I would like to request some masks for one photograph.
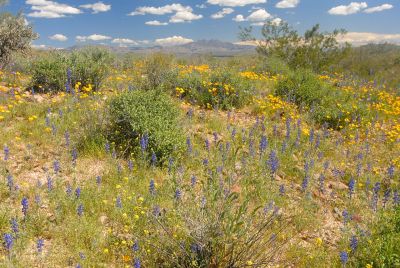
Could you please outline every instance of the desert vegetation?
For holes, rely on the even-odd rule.
[[[381,72],[364,72],[377,64],[366,50],[373,51],[375,47],[355,48],[340,45],[335,39],[342,31],[320,34],[318,24],[302,36],[284,23],[279,25],[267,23],[261,30],[265,39],[254,54],[223,59],[211,59],[207,56],[181,57],[159,53],[149,55],[115,54],[102,47],[88,47],[71,51],[34,51],[29,58],[17,52],[26,52],[26,42],[36,37],[30,28],[23,28],[18,44],[1,52],[0,87],[0,156],[0,232],[1,236],[0,261],[2,267],[331,267],[398,267],[400,263],[400,92],[393,79],[385,83],[381,78],[398,67],[398,47],[385,51],[392,58],[386,67],[376,66]],[[20,17],[0,15],[0,43],[7,39],[9,17],[21,28]],[[242,39],[252,39],[250,28],[241,33]],[[356,57],[359,52],[369,56]]]

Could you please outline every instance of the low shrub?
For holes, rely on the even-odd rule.
[[[365,115],[366,107],[353,105],[353,99],[352,95],[340,90],[318,78],[316,75],[309,71],[305,70],[299,70],[291,73],[283,79],[278,82],[275,89],[275,94],[286,99],[286,100],[294,103],[301,107],[309,110],[311,118],[320,125],[325,125],[330,128],[335,129],[340,129],[349,123],[358,120]]]
[[[254,90],[251,81],[245,80],[236,73],[225,70],[215,71],[209,70],[203,71],[194,69],[187,72],[187,70],[183,70],[183,75],[181,74],[175,89],[176,95],[187,100],[192,103],[207,108],[217,108],[224,109],[239,108],[248,103]]]
[[[42,56],[33,62],[31,69],[32,78],[31,85],[34,89],[44,92],[57,92],[67,90],[67,85],[71,88],[81,89],[81,87],[91,85],[94,91],[98,89],[103,81],[108,75],[112,58],[110,53],[105,49],[94,47],[88,47],[69,53],[54,51],[50,52]]]
[[[163,162],[172,155],[177,155],[184,147],[184,137],[182,129],[179,125],[180,112],[168,96],[158,91],[131,91],[122,94],[112,100],[109,105],[110,127],[109,139],[114,142],[119,152],[124,155],[149,156],[154,154],[157,158],[157,162]]]
[[[379,219],[373,226],[370,237],[369,235],[360,240],[358,247],[355,251],[351,261],[354,267],[373,267],[400,267],[400,205],[396,208],[381,212]]]

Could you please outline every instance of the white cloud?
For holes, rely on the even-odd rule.
[[[237,22],[242,22],[246,20],[243,15],[240,14],[238,15],[234,18],[232,19]]]
[[[279,2],[275,5],[278,8],[295,8],[300,2],[300,0],[283,0]]]
[[[162,15],[185,11],[191,12],[194,10],[189,6],[184,6],[180,4],[170,4],[172,5],[167,5],[160,7],[152,7],[146,6],[137,8],[132,12],[127,15],[133,16],[138,15],[152,14],[153,15]]]
[[[382,5],[374,7],[368,8],[363,11],[365,13],[369,13],[367,14],[371,13],[380,12],[386,10],[392,9],[393,7],[393,5],[389,4],[382,4]]]
[[[63,42],[67,41],[68,39],[65,35],[61,34],[56,34],[49,37],[52,40]]]
[[[197,8],[204,9],[208,7],[204,4],[199,4],[201,5],[196,5]]]
[[[191,12],[187,11],[180,11],[178,12],[170,18],[169,22],[172,23],[180,23],[189,22],[195,20],[201,19],[204,16],[200,15],[197,15]]]
[[[244,6],[252,4],[262,4],[267,2],[267,0],[208,0],[207,3],[209,4],[223,6],[235,7],[240,6]]]
[[[65,15],[70,15],[79,14],[83,12],[79,9],[69,5],[63,4],[57,2],[45,0],[26,0],[25,4],[30,5],[31,5],[31,10],[33,11],[27,14],[29,17],[44,18],[61,18],[67,16]]]
[[[154,21],[149,21],[145,22],[146,25],[155,26],[164,26],[169,24],[166,22],[161,22],[157,20],[152,20]]]
[[[253,22],[254,25],[262,25],[259,23],[262,23],[268,19],[272,18],[272,15],[268,13],[265,9],[258,9],[250,14],[249,16],[245,18],[243,15],[238,15],[232,20],[239,22],[248,21]]]
[[[361,45],[369,43],[385,43],[383,42],[395,43],[400,44],[400,34],[384,34],[380,33],[358,32],[349,32],[344,35],[339,37],[339,41],[352,43],[356,45]]]
[[[123,45],[138,45],[138,41],[137,43],[135,40],[124,38],[117,38],[112,40],[112,43]]]
[[[216,19],[220,19],[224,17],[229,14],[233,13],[234,11],[234,9],[230,8],[223,8],[222,10],[216,13],[211,15],[211,18]]]
[[[103,2],[99,2],[92,4],[87,4],[79,6],[86,9],[92,9],[92,13],[95,14],[102,12],[106,12],[110,10],[111,10],[111,5],[105,4]]]
[[[332,8],[328,11],[329,14],[334,15],[347,15],[354,14],[360,12],[364,9],[368,7],[368,6],[366,2],[352,2],[348,5],[342,5]]]
[[[170,37],[161,39],[156,39],[155,42],[158,45],[164,46],[168,46],[181,45],[193,42],[193,40],[191,39],[185,38],[181,36],[172,36],[174,37]]]
[[[184,6],[180,4],[170,4],[172,5],[167,5],[159,7],[148,7],[150,6],[140,7],[136,8],[133,12],[129,13],[130,16],[150,14],[153,15],[160,15],[171,14],[176,13],[172,15],[169,21],[171,23],[182,23],[200,19],[204,16],[198,15],[193,13],[193,9],[189,6]],[[160,24],[149,24],[147,25],[161,25]],[[162,26],[166,24],[161,24]]]
[[[93,35],[85,36],[76,36],[76,40],[80,42],[91,41],[102,41],[111,39],[111,37],[103,35],[97,34],[91,34]]]

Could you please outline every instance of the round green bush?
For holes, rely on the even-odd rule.
[[[132,91],[123,93],[111,100],[109,105],[110,125],[109,139],[115,143],[116,147],[120,153],[126,156],[132,155],[150,157],[154,153],[157,157],[158,164],[164,162],[171,156],[178,156],[184,147],[184,139],[183,130],[179,123],[180,115],[180,111],[172,101],[170,97],[158,91]],[[146,148],[141,148],[140,143],[141,139],[148,136],[148,144]]]

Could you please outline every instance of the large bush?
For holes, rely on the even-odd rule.
[[[31,71],[32,75],[32,88],[46,92],[56,92],[66,90],[67,84],[71,88],[75,88],[76,83],[80,82],[80,87],[91,85],[94,90],[97,90],[108,74],[110,69],[110,65],[112,58],[110,53],[105,49],[94,47],[89,47],[68,53],[56,51],[52,51],[45,55],[41,55],[32,65]]]
[[[354,106],[352,101],[353,97],[352,95],[340,90],[318,78],[319,77],[310,71],[302,70],[298,70],[291,73],[286,77],[278,82],[275,90],[275,94],[310,111],[311,118],[321,125],[325,124],[329,127],[335,129],[341,129],[348,123],[357,119],[365,114],[365,108],[358,106]]]
[[[163,162],[172,155],[177,154],[184,148],[184,141],[182,129],[179,125],[180,112],[168,96],[158,91],[132,91],[121,94],[111,101],[109,106],[110,124],[110,128],[109,139],[115,143],[117,149],[123,154],[127,155],[132,154],[146,157],[155,154],[159,162]]]
[[[190,102],[197,105],[208,108],[219,108],[224,109],[239,108],[248,103],[254,91],[252,83],[244,79],[232,71],[223,69],[216,71],[212,70],[206,71],[191,71],[180,76],[175,89],[177,95],[182,98],[186,99]]]
[[[32,40],[36,39],[39,36],[35,33],[34,33],[31,25],[26,25],[24,16],[20,14],[16,16],[8,13],[0,13],[0,68],[2,68],[9,63],[12,55],[19,52],[22,53],[26,52],[30,50]],[[7,1],[0,1],[0,8],[3,4]]]

